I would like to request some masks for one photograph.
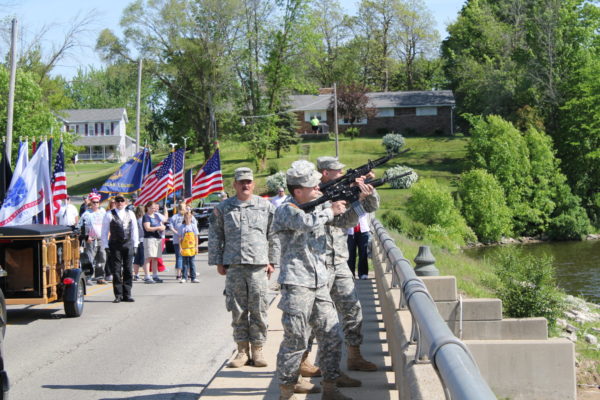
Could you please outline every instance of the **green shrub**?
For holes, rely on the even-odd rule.
[[[408,167],[399,165],[386,170],[383,177],[387,179],[390,179],[389,184],[392,188],[397,189],[405,189],[409,188],[418,180],[418,176],[415,171]],[[399,176],[412,170],[411,174],[403,177],[394,179],[397,176]]]
[[[266,180],[266,185],[269,193],[276,193],[279,187],[287,188],[286,187],[286,176],[284,172],[280,171],[276,173],[267,177]]]
[[[424,224],[420,222],[416,221],[409,220],[409,221],[406,225],[406,233],[409,238],[416,240],[423,240],[428,227]]]
[[[581,202],[579,197],[573,194],[565,179],[563,183],[556,185],[556,208],[555,208],[547,230],[548,237],[553,240],[581,240],[582,236],[590,232],[591,229],[589,220],[585,210],[581,206]]]
[[[451,195],[441,186],[432,180],[422,180],[412,188],[412,195],[407,202],[407,213],[414,220],[427,226],[427,230],[423,234],[426,238],[428,229],[430,236],[435,237],[444,236],[455,243],[445,248],[453,249],[459,246],[476,241],[476,237],[472,230],[467,225],[465,220],[460,214],[458,209],[455,205]],[[444,230],[442,231],[437,228],[429,228],[434,225],[439,225]]]
[[[385,227],[390,230],[394,230],[400,233],[404,231],[404,222],[400,214],[394,211],[386,211],[382,216],[382,222]]]
[[[357,127],[349,127],[344,131],[344,135],[352,140],[360,135],[360,129]]]
[[[405,143],[404,137],[399,134],[390,133],[385,135],[382,139],[382,143],[388,153],[395,153],[399,151],[403,147]]]
[[[554,270],[551,257],[543,257],[526,255],[514,248],[503,248],[494,260],[496,273],[499,279],[499,285],[495,290],[496,294],[503,302],[504,315],[511,318],[542,317],[547,319],[550,327],[554,326],[557,318],[561,315],[564,308],[563,298],[565,294],[556,285],[554,277]]]
[[[482,169],[475,169],[462,174],[458,192],[460,197],[461,209],[462,214],[467,222],[472,228],[481,242],[490,242],[497,241],[504,235],[510,234],[511,230],[511,213],[509,208],[507,207],[503,190],[493,175]]]
[[[268,163],[267,167],[269,175],[272,175],[277,173],[280,169],[277,161],[275,160],[269,160]]]

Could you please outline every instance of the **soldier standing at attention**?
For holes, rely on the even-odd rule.
[[[236,196],[223,201],[216,206],[211,214],[208,237],[209,265],[216,265],[219,273],[226,276],[225,292],[227,310],[232,312],[233,337],[238,346],[238,353],[228,366],[234,368],[238,368],[248,363],[251,344],[252,360],[255,367],[266,367],[267,363],[261,350],[266,341],[267,329],[267,315],[268,305],[267,301],[268,281],[279,259],[279,243],[272,230],[272,224],[275,207],[267,200],[253,194],[255,185],[252,172],[249,168],[242,167],[235,170],[234,188],[236,192]]]
[[[278,235],[282,246],[281,259],[281,270],[278,282],[281,286],[281,297],[279,308],[283,311],[282,320],[284,335],[277,357],[277,369],[280,386],[280,399],[295,399],[294,390],[299,378],[299,370],[302,358],[308,346],[309,326],[314,332],[319,342],[320,350],[320,364],[323,371],[323,391],[322,400],[350,400],[336,387],[337,381],[344,378],[340,371],[341,347],[342,343],[337,312],[330,295],[328,286],[329,274],[325,265],[327,245],[326,225],[351,226],[357,218],[355,211],[346,212],[345,202],[341,201],[319,205],[311,213],[306,213],[297,206],[320,197],[319,186],[321,174],[315,170],[314,165],[303,160],[294,162],[286,174],[288,190],[292,197],[282,204],[275,212],[274,228]],[[359,181],[362,199],[371,194],[373,188]],[[346,380],[352,379],[346,376]]]

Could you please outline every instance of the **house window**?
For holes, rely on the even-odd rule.
[[[395,116],[414,115],[416,114],[416,110],[414,107],[411,107],[407,108],[394,108]]]
[[[377,109],[377,117],[393,117],[394,115],[394,109],[392,108],[379,108],[381,109]]]
[[[437,111],[437,107],[417,107],[416,110],[416,115],[419,116],[435,116],[438,114]]]
[[[357,120],[353,122],[353,125],[366,125],[368,121],[367,122],[367,118],[362,118],[364,119]],[[351,125],[350,122],[351,121],[347,118],[340,118],[339,121],[339,125]]]
[[[75,132],[76,126],[77,125],[69,125],[68,130],[68,132],[72,132],[71,133]]]
[[[305,118],[305,122],[310,122],[315,116],[322,122],[328,121],[327,120],[327,111],[325,110],[316,110],[312,111],[305,111],[304,114]]]

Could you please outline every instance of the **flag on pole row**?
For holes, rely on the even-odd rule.
[[[211,193],[223,191],[223,181],[220,163],[220,159],[219,148],[215,152],[207,161],[198,172],[194,178],[192,184],[192,196],[187,202],[207,197]]]
[[[44,213],[45,206],[52,204],[52,190],[50,180],[48,145],[47,142],[42,142],[21,174],[14,174],[7,194],[4,202],[0,210],[0,226],[4,226],[28,224],[32,223],[32,218],[39,213]]]
[[[149,148],[144,148],[125,163],[114,174],[110,176],[98,191],[101,196],[101,201],[106,199],[117,193],[122,194],[127,194],[135,192],[141,188],[144,177],[150,173],[151,167],[151,158]]]
[[[174,176],[183,171],[175,170],[175,168],[183,169],[183,165],[184,149],[180,149],[171,153],[162,161],[154,167],[144,179],[142,186],[142,191],[134,203],[136,206],[145,204],[149,201],[159,201],[163,199],[169,194],[173,192],[174,182]],[[183,182],[182,177],[180,182]]]
[[[67,189],[67,183],[65,169],[65,164],[63,144],[61,141],[56,157],[54,166],[53,175],[51,181],[52,186],[53,202],[53,214],[56,215],[60,210],[61,206],[60,201],[62,200],[66,200],[68,196]]]
[[[173,186],[170,193],[176,192],[179,190],[183,190],[184,176],[184,165],[185,149],[180,149],[175,152],[174,160],[173,179]]]

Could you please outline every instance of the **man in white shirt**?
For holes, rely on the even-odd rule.
[[[131,296],[132,282],[133,282],[132,259],[139,242],[138,223],[135,215],[131,210],[126,210],[127,202],[125,198],[121,195],[117,195],[114,199],[117,207],[107,212],[103,220],[101,236],[103,248],[109,253],[108,261],[113,277],[113,289],[115,297],[114,303],[127,302],[133,302],[134,300]]]
[[[275,207],[279,207],[284,201],[286,198],[285,192],[283,187],[279,187],[278,190],[278,194],[270,199],[270,201]]]
[[[62,207],[60,209],[57,215],[58,224],[66,226],[75,226],[79,221],[79,213],[76,207],[72,204],[71,204],[69,196],[67,196]]]
[[[87,260],[92,266],[86,266],[89,274],[88,280],[88,284],[91,284],[91,275],[94,275],[98,284],[106,284],[104,267],[106,262],[106,256],[101,241],[102,226],[106,211],[99,206],[101,196],[97,193],[91,192],[88,197],[90,207],[82,216],[79,224],[82,234],[85,238],[83,245]]]

